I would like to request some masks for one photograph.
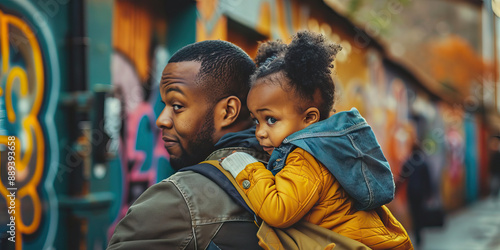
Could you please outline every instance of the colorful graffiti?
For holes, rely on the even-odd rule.
[[[14,233],[8,232],[9,236],[15,236],[15,249],[23,249],[23,239],[33,234],[46,234],[41,232],[42,228],[52,228],[52,233],[56,226],[46,224],[50,217],[57,218],[57,205],[54,199],[43,200],[43,192],[54,194],[50,184],[47,189],[46,183],[49,179],[53,179],[55,172],[47,170],[46,161],[54,154],[47,154],[51,144],[44,134],[44,129],[53,135],[53,126],[42,128],[47,125],[43,115],[44,97],[52,94],[50,86],[47,82],[53,70],[46,70],[43,55],[38,37],[46,35],[46,30],[42,29],[35,32],[25,19],[7,13],[0,10],[0,49],[1,65],[0,74],[1,78],[0,95],[0,140],[1,162],[0,173],[2,180],[0,187],[0,192],[8,209],[9,217],[16,224],[8,230],[14,229]],[[46,243],[51,244],[54,235],[47,235]],[[51,56],[54,50],[44,51]],[[34,9],[25,4],[28,11]],[[54,105],[48,105],[52,109]],[[47,171],[52,173],[47,175]]]
[[[151,100],[145,100],[145,95],[142,90],[141,83],[134,67],[124,56],[117,52],[113,56],[112,60],[113,70],[112,74],[113,78],[113,83],[116,93],[121,93],[119,98],[124,108],[123,127],[123,136],[120,140],[120,157],[122,173],[121,180],[122,190],[117,193],[121,194],[121,200],[116,219],[108,232],[111,235],[117,222],[126,214],[128,208],[143,191],[160,180],[167,177],[173,172],[169,167],[168,162],[168,154],[163,146],[160,133],[155,124],[156,116],[152,103],[160,102],[157,99],[158,91],[153,91]]]
[[[464,182],[465,178],[464,157],[464,151],[466,142],[463,131],[464,131],[463,123],[464,112],[460,108],[442,104],[440,106],[441,116],[444,118],[443,123],[444,135],[442,139],[444,142],[446,160],[443,169],[441,183],[442,183],[443,199],[445,206],[449,209],[453,209],[458,208],[463,205],[465,199],[464,195],[465,191]]]
[[[34,233],[40,224],[42,210],[39,193],[36,191],[43,173],[44,137],[37,117],[42,103],[44,87],[44,68],[39,44],[29,26],[20,18],[0,12],[2,63],[2,77],[6,83],[1,85],[5,91],[1,91],[8,119],[5,123],[11,126],[5,126],[2,130],[7,131],[7,135],[0,136],[0,143],[4,145],[10,145],[8,137],[13,136],[18,137],[12,147],[7,148],[15,153],[9,155],[8,163],[1,166],[14,166],[15,178],[1,186],[0,191],[7,202],[11,199],[8,195],[15,197],[14,204],[6,202],[9,206],[9,214],[15,218],[16,249],[21,249],[23,235]],[[25,45],[13,47],[9,42],[11,36],[21,36],[29,42]],[[31,58],[23,58],[22,62],[11,59],[11,48],[20,53],[32,54]],[[24,203],[32,204],[32,209],[23,208]],[[26,222],[23,218],[32,217],[31,221]],[[27,73],[26,67],[33,71]],[[25,63],[26,68],[18,65]],[[22,101],[26,102],[23,110]],[[12,206],[14,211],[10,213]],[[13,87],[17,90],[15,94]],[[33,108],[26,110],[29,106]],[[12,160],[15,164],[11,165]]]
[[[115,22],[113,44],[115,50],[111,60],[113,93],[115,98],[119,99],[121,104],[122,124],[121,131],[115,134],[120,134],[118,152],[121,177],[115,180],[119,183],[119,189],[113,190],[119,197],[118,201],[113,207],[114,220],[108,230],[108,236],[110,237],[116,225],[125,215],[130,205],[150,186],[172,174],[173,170],[169,167],[167,151],[163,147],[160,130],[156,126],[157,106],[162,105],[159,96],[159,80],[163,69],[167,61],[168,53],[166,49],[153,43],[154,37],[163,32],[163,29],[158,30],[138,28],[138,27],[151,26],[155,23],[165,22],[165,20],[158,21],[148,13],[152,7],[143,4],[141,8],[135,1],[123,1],[115,4]],[[126,24],[120,20],[127,20]],[[135,39],[130,39],[129,35]]]
[[[160,133],[154,122],[162,106],[158,92],[159,76],[169,57],[169,50],[174,51],[188,43],[209,39],[224,39],[238,44],[251,55],[255,54],[259,40],[280,38],[286,41],[298,30],[307,29],[321,33],[344,48],[336,59],[333,77],[337,85],[336,110],[340,111],[357,107],[373,128],[396,176],[407,156],[416,133],[428,157],[437,195],[446,209],[454,209],[475,198],[478,184],[485,186],[485,170],[481,169],[482,179],[478,175],[476,160],[481,147],[474,152],[477,135],[485,124],[465,112],[463,107],[455,107],[430,95],[398,70],[387,66],[384,52],[361,41],[340,22],[334,21],[325,12],[328,8],[317,8],[324,1],[274,0],[209,0],[178,4],[174,1],[144,0],[103,1],[114,9],[110,20],[91,19],[105,27],[112,27],[112,41],[93,39],[89,50],[89,64],[96,66],[96,56],[111,57],[111,84],[106,71],[106,77],[96,77],[92,67],[87,88],[91,91],[96,83],[110,84],[114,90],[106,97],[104,109],[105,129],[110,138],[106,154],[108,162],[95,166],[88,184],[95,190],[104,191],[110,206],[99,210],[93,210],[83,215],[69,209],[68,205],[76,197],[67,197],[69,173],[74,170],[72,158],[77,154],[68,141],[68,133],[64,110],[55,110],[61,106],[60,92],[69,89],[69,80],[61,86],[61,80],[68,77],[69,63],[62,63],[69,57],[65,40],[71,28],[67,19],[67,1],[34,1],[10,0],[0,3],[0,234],[5,235],[4,225],[8,225],[12,211],[16,238],[15,249],[64,249],[73,239],[80,248],[97,249],[105,247],[105,237],[110,237],[115,226],[138,196],[150,186],[173,173],[168,162],[168,155],[162,144]],[[407,227],[406,196],[400,191],[390,208]],[[82,220],[81,230],[77,236],[69,228],[69,218]],[[101,53],[104,47],[113,47],[113,53]],[[99,6],[97,1],[87,1],[88,6]],[[9,183],[15,176],[15,187]],[[69,154],[60,156],[61,151]],[[89,159],[85,164],[92,165]]]

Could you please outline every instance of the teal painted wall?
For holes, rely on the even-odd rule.
[[[465,145],[464,156],[465,168],[466,172],[465,179],[466,183],[465,184],[466,191],[465,195],[466,197],[466,201],[469,203],[473,202],[477,200],[479,195],[479,176],[478,161],[477,126],[476,121],[474,116],[468,113],[467,113],[464,120]]]

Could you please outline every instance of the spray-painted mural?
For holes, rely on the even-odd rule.
[[[16,248],[20,248],[23,235],[34,233],[40,225],[41,215],[41,207],[40,196],[36,189],[39,184],[43,171],[44,138],[37,116],[40,109],[44,89],[44,65],[42,61],[40,47],[32,31],[26,23],[17,17],[0,12],[2,63],[2,102],[0,103],[2,114],[0,143],[4,145],[2,152],[3,159],[2,172],[8,172],[7,176],[1,175],[9,181],[2,181],[1,192],[4,197],[9,210],[10,219],[16,225],[8,230],[14,229],[14,237],[8,238],[12,241],[17,238]],[[29,41],[27,45],[12,44],[11,36],[17,39]],[[26,209],[22,206],[32,206],[32,209]],[[33,161],[31,168],[27,165]],[[22,218],[31,218],[26,220]]]
[[[115,180],[120,188],[113,191],[121,196],[113,206],[112,211],[115,219],[108,231],[108,237],[112,235],[114,228],[120,219],[124,217],[130,205],[150,186],[174,173],[168,162],[168,154],[163,145],[160,131],[156,126],[156,119],[161,102],[159,95],[159,81],[163,67],[167,64],[168,53],[164,46],[157,45],[154,40],[165,34],[165,19],[155,17],[151,12],[154,7],[134,1],[121,1],[115,3],[113,44],[115,51],[112,56],[111,62],[113,91],[115,99],[120,101],[115,112],[121,113],[122,126],[114,133],[119,143],[117,150],[119,157],[120,178]]]
[[[0,215],[1,231],[3,238],[0,247],[13,246],[18,249],[35,245],[39,247],[50,248],[54,241],[58,215],[57,200],[52,184],[57,171],[56,164],[50,164],[51,160],[58,159],[57,142],[53,119],[57,95],[54,89],[59,87],[59,78],[57,56],[52,35],[45,22],[38,22],[35,30],[33,20],[27,16],[37,16],[41,18],[40,12],[29,3],[19,3],[11,6],[15,11],[9,8],[0,8],[0,141],[1,163],[0,206],[2,211]],[[18,14],[25,12],[26,16]],[[48,64],[55,68],[48,68]]]
[[[478,177],[476,160],[479,149],[464,156],[465,148],[473,146],[483,126],[461,106],[452,105],[429,93],[400,66],[388,63],[383,51],[369,42],[367,36],[354,27],[346,28],[345,20],[334,19],[323,1],[273,0],[217,0],[197,1],[196,4],[157,0],[84,1],[87,5],[97,9],[102,1],[112,7],[112,23],[93,18],[91,24],[103,22],[102,27],[112,27],[110,31],[103,29],[112,39],[94,40],[90,47],[89,65],[95,65],[96,58],[111,58],[109,68],[92,68],[94,76],[86,83],[89,90],[97,83],[111,86],[103,107],[91,107],[95,110],[104,109],[104,131],[109,138],[105,166],[92,166],[91,160],[85,160],[91,172],[85,181],[91,188],[94,180],[100,178],[99,188],[105,195],[108,206],[79,213],[74,208],[80,206],[79,200],[66,197],[71,174],[77,173],[73,158],[82,158],[69,143],[66,126],[79,126],[79,124],[66,124],[63,111],[54,113],[60,102],[59,93],[69,89],[69,80],[61,87],[59,79],[67,77],[70,63],[61,63],[69,52],[65,42],[68,34],[66,1],[28,1],[8,0],[0,3],[0,199],[0,235],[9,236],[9,227],[1,227],[10,223],[10,214],[2,211],[13,211],[16,237],[15,249],[66,249],[69,241],[74,241],[73,246],[90,249],[101,249],[105,246],[116,225],[139,195],[148,187],[173,173],[155,121],[162,107],[158,87],[161,73],[171,53],[188,43],[209,39],[222,39],[236,43],[251,55],[255,55],[259,40],[280,38],[286,41],[298,30],[307,29],[322,33],[332,41],[341,44],[343,49],[336,59],[333,77],[337,92],[335,108],[338,112],[356,106],[372,126],[387,157],[396,178],[402,175],[401,166],[408,156],[415,137],[420,142],[428,158],[437,199],[447,209],[457,208],[477,195]],[[405,192],[400,191],[390,205],[395,214],[408,227]],[[81,222],[78,233],[71,236],[69,218],[76,218]],[[111,71],[111,81],[96,76]],[[9,175],[9,166],[16,166],[16,175]],[[97,195],[89,188],[90,201]],[[102,52],[108,47],[113,49],[111,54]],[[0,241],[0,248],[3,249],[5,241]],[[14,176],[15,186],[9,185]],[[56,131],[56,123],[63,127]],[[13,190],[17,195],[11,200]],[[15,208],[8,208],[14,202]]]

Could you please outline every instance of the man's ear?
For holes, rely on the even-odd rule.
[[[303,113],[305,114],[304,118],[304,122],[307,126],[319,121],[320,119],[320,114],[319,110],[315,107],[310,107]]]
[[[216,104],[215,108],[215,112],[214,123],[217,129],[222,129],[231,125],[234,124],[238,117],[241,110],[242,106],[241,102],[239,98],[235,96],[230,96],[223,99]]]

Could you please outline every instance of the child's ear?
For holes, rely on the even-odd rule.
[[[303,113],[305,113],[304,122],[307,125],[309,125],[319,121],[320,119],[320,114],[319,110],[315,107],[310,107]]]

